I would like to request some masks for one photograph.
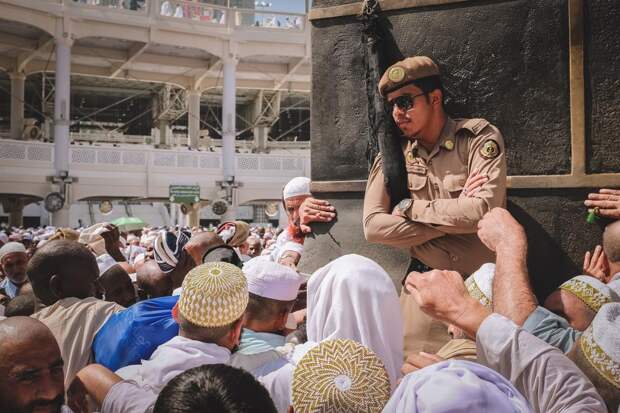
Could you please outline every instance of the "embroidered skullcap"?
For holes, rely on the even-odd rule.
[[[99,275],[101,276],[112,267],[118,264],[114,258],[113,258],[108,254],[102,254],[96,258],[97,263],[99,270]]]
[[[251,293],[265,298],[283,301],[291,301],[296,299],[302,282],[302,279],[298,273],[289,267],[257,257],[247,261],[243,267],[243,272],[247,278],[248,290]]]
[[[560,285],[559,289],[560,289],[570,292],[582,301],[594,312],[598,312],[602,305],[607,303],[620,301],[619,296],[605,284],[593,277],[584,275],[580,275],[572,278]]]
[[[4,257],[10,254],[15,253],[26,253],[26,249],[25,247],[22,243],[16,242],[9,242],[0,248],[0,263],[4,258]]]
[[[295,177],[286,184],[283,189],[283,199],[288,199],[293,197],[302,196],[311,196],[310,187],[311,179],[304,177]]]
[[[224,241],[227,244],[234,247],[238,247],[244,243],[248,237],[250,232],[250,225],[243,221],[236,221],[232,222],[228,221],[223,223],[218,226],[217,233]]]
[[[582,335],[579,341],[582,353],[595,370],[616,388],[620,390],[620,303],[610,303],[602,306],[595,317],[591,324]]]
[[[491,263],[485,263],[481,267],[465,280],[465,284],[468,291],[471,296],[476,299],[485,306],[490,307],[492,304],[492,285],[495,272],[495,264]]]
[[[245,311],[249,300],[246,278],[240,268],[228,263],[220,262],[209,262],[196,267],[189,272],[183,281],[181,294],[178,303],[178,308],[181,315],[191,323],[201,327],[215,327],[227,325],[239,319]]]
[[[178,235],[169,231],[161,230],[153,245],[154,253],[154,257],[162,272],[168,273],[174,270],[181,257],[186,253],[184,247],[190,239],[191,234],[184,230],[179,231]]]
[[[306,353],[297,365],[293,375],[292,388],[292,396],[294,411],[298,413],[321,412],[381,412],[390,397],[390,382],[382,361],[368,348],[352,340],[345,339],[325,340]]]

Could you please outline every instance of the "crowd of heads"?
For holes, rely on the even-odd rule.
[[[129,412],[354,412],[551,411],[564,397],[583,411],[617,411],[620,400],[620,221],[610,221],[604,231],[600,248],[584,257],[584,273],[566,280],[539,305],[530,286],[526,264],[527,242],[523,228],[505,209],[493,209],[479,222],[478,237],[497,255],[496,263],[486,263],[471,275],[440,269],[407,275],[403,288],[427,315],[443,322],[452,339],[435,353],[404,354],[402,316],[397,287],[388,273],[371,259],[355,254],[341,256],[308,275],[297,269],[310,223],[331,221],[335,208],[311,197],[308,179],[296,178],[282,192],[290,226],[279,231],[238,221],[224,222],[215,231],[202,228],[142,228],[128,231],[104,222],[87,228],[12,228],[1,233],[2,309],[5,319],[0,322],[0,412],[73,411]],[[572,391],[558,389],[551,403],[542,377],[574,379],[584,392],[579,400]],[[507,356],[486,341],[492,335],[511,351]],[[527,371],[536,368],[540,377],[530,380]]]

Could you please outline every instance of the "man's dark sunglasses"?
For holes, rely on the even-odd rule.
[[[422,93],[415,95],[402,95],[389,102],[391,105],[395,106],[404,111],[407,111],[413,108],[415,99],[420,96],[426,95],[426,93]]]

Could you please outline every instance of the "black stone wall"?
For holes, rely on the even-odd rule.
[[[429,55],[439,64],[446,93],[447,111],[455,117],[484,117],[500,128],[507,143],[508,175],[563,175],[571,172],[571,153],[568,0],[513,0],[509,1],[476,1],[385,12],[391,35],[385,42],[404,55]],[[368,172],[367,150],[370,140],[368,111],[366,54],[360,21],[355,15],[312,21],[313,57],[312,146],[312,179],[318,181],[366,179]],[[600,242],[600,227],[586,224],[583,201],[590,189],[525,189],[509,191],[509,209],[525,225],[531,243],[530,268],[538,296],[542,298],[562,280],[579,273],[585,251]],[[589,173],[620,172],[620,4],[613,0],[584,0],[586,100],[587,169]],[[363,193],[344,196],[325,194],[327,198],[343,206],[339,222],[329,227],[317,227],[320,235],[308,244],[309,258],[302,261],[307,271],[327,262],[327,250],[342,253],[367,250],[366,242],[361,235],[361,205]],[[354,2],[346,0],[315,0],[314,7],[325,7]],[[392,257],[383,260],[382,264],[391,266]],[[395,281],[403,274],[393,274]]]
[[[620,25],[620,4],[613,0],[585,1],[585,66],[587,115],[586,134],[588,145],[588,158],[587,169],[588,173],[620,172],[620,166]]]

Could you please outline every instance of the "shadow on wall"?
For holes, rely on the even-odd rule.
[[[527,190],[509,190],[508,210],[525,228],[528,240],[528,268],[533,289],[541,302],[562,282],[582,272],[583,257],[586,251],[592,251],[594,247],[602,242],[602,225],[586,224],[586,209],[582,202],[593,189],[529,189]]]

